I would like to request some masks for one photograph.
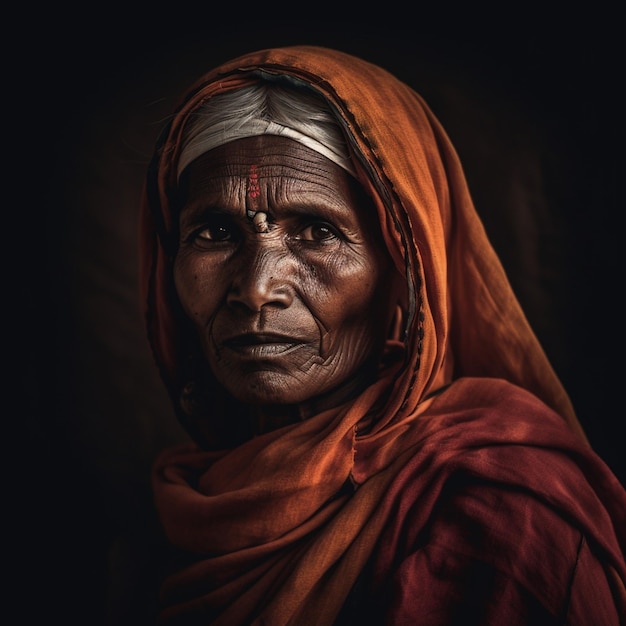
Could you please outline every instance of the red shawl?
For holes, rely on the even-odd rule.
[[[230,450],[215,439],[164,453],[155,467],[155,498],[169,541],[189,556],[188,563],[164,583],[162,623],[323,625],[376,615],[379,623],[469,623],[458,617],[477,610],[477,623],[560,623],[558,619],[583,624],[591,611],[599,624],[618,624],[617,615],[625,610],[626,493],[605,465],[589,448],[569,400],[524,315],[473,206],[457,155],[442,127],[418,94],[381,68],[340,52],[314,47],[293,47],[251,53],[211,71],[191,87],[161,138],[148,177],[142,210],[142,283],[149,337],[164,381],[176,406],[187,377],[181,324],[171,278],[173,256],[171,194],[175,186],[181,128],[189,113],[210,96],[269,75],[285,75],[311,86],[327,99],[343,124],[361,181],[375,202],[387,245],[399,271],[407,278],[407,305],[402,314],[405,328],[389,340],[389,354],[397,357],[381,368],[379,380],[354,401],[301,422],[270,431]],[[209,420],[226,419],[218,397]],[[192,435],[198,431],[180,415]]]

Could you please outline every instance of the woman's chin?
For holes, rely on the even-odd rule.
[[[293,377],[286,376],[271,370],[260,370],[252,373],[247,373],[245,377],[237,377],[221,381],[226,390],[237,400],[246,404],[258,406],[295,405],[306,402],[315,394],[315,390],[311,390],[310,385],[303,385],[301,381],[293,380]]]

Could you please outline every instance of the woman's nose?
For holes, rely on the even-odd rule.
[[[241,258],[230,290],[227,297],[229,305],[242,305],[252,311],[257,312],[261,311],[262,307],[269,305],[284,308],[289,307],[293,300],[293,274],[295,270],[287,254],[283,251],[277,251],[263,248]]]

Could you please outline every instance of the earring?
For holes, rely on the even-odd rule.
[[[198,386],[195,381],[191,381],[185,385],[181,391],[179,403],[182,410],[185,414],[191,417],[199,415],[202,409],[203,404],[199,393],[198,392]]]

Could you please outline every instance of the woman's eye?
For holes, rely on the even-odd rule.
[[[196,237],[204,241],[213,241],[220,242],[232,239],[232,233],[230,229],[223,225],[216,225],[204,228],[196,233]]]
[[[316,222],[308,225],[299,232],[298,239],[303,241],[316,242],[327,242],[339,238],[336,229],[329,224],[324,222]]]
[[[216,243],[233,241],[236,237],[237,231],[233,224],[227,219],[217,219],[213,220],[208,220],[194,231],[190,239],[200,244],[207,243]]]

